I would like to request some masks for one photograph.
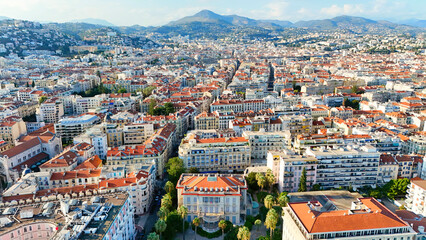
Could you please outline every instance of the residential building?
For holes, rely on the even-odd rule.
[[[243,137],[217,138],[200,139],[194,134],[189,134],[182,142],[179,147],[179,157],[183,160],[184,164],[187,169],[194,167],[202,171],[244,171],[245,168],[250,166],[251,162],[251,152],[249,144],[249,140]]]
[[[399,166],[397,161],[396,160],[393,155],[387,154],[381,154],[380,157],[380,161],[378,169],[378,184],[380,185],[385,184],[388,182],[392,180],[396,180],[398,176],[398,170]]]
[[[411,240],[415,239],[416,233],[409,224],[401,219],[374,198],[360,198],[352,202],[350,207],[341,209],[334,207],[330,208],[328,204],[324,204],[318,201],[298,202],[289,203],[284,209],[283,220],[283,240],[326,239],[355,239],[359,240],[386,239]]]
[[[230,221],[234,224],[238,225],[242,224],[244,216],[250,215],[251,209],[251,203],[249,195],[247,193],[247,183],[242,175],[210,174],[193,174],[185,173],[181,175],[176,187],[177,191],[178,206],[185,206],[188,210],[188,215],[186,220],[190,222],[196,217],[200,218],[202,223],[201,227],[209,231],[218,229],[218,222],[222,219]]]
[[[202,112],[194,118],[195,129],[206,130],[214,129],[218,129],[219,127],[219,116],[216,115],[212,113]]]
[[[38,123],[39,122],[54,123],[58,123],[60,119],[62,119],[64,115],[64,107],[62,101],[58,98],[54,97],[47,100],[41,104],[37,110],[36,115]]]
[[[80,115],[82,116],[64,118],[58,121],[59,122],[55,124],[55,132],[60,136],[61,136],[63,142],[66,142],[73,141],[74,137],[75,137],[85,132],[85,130],[100,122],[100,120],[98,116],[94,115]]]
[[[337,149],[320,148],[314,149],[306,149],[306,155],[315,157],[318,161],[318,165],[316,173],[316,182],[324,189],[329,189],[343,187],[348,187],[352,186],[354,189],[367,185],[376,186],[378,170],[380,159],[380,154],[375,148],[370,145],[366,145],[361,147],[344,147]]]
[[[318,161],[315,157],[302,155],[298,155],[288,150],[282,151],[269,151],[267,157],[267,165],[272,171],[276,179],[278,186],[280,192],[294,192],[298,191],[299,186],[300,182],[300,178],[304,168],[306,171],[307,182],[306,180],[307,189],[311,189],[314,184],[316,184],[316,176],[318,165]]]
[[[269,151],[277,151],[282,149],[289,144],[287,139],[288,135],[284,132],[266,132],[262,129],[259,131],[244,131],[242,135],[245,138],[249,140],[249,144],[251,151],[251,156],[252,160],[261,160],[265,161]]]
[[[409,210],[424,217],[425,215],[426,217],[426,203],[425,205],[426,199],[426,180],[419,179],[415,178],[417,179],[412,179],[409,185],[408,186],[407,194],[405,202],[405,206],[407,207],[407,210]]]
[[[78,135],[79,136],[74,137],[73,142],[75,144],[82,142],[85,142],[94,146],[95,150],[95,154],[99,156],[100,158],[105,160],[108,148],[108,145],[107,136],[104,132],[104,126],[100,124],[89,128],[82,134]]]

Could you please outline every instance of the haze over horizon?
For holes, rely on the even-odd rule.
[[[44,22],[66,22],[81,19],[93,18],[105,20],[119,26],[128,26],[132,25],[153,26],[163,25],[183,17],[193,15],[202,10],[208,9],[219,14],[228,15],[234,14],[255,19],[287,20],[294,22],[302,20],[312,20],[330,18],[342,15],[358,16],[376,20],[388,20],[397,22],[408,19],[426,19],[426,1],[418,0],[403,1],[395,0],[360,0],[355,2],[348,0],[325,0],[321,1],[313,0],[290,1],[286,0],[269,0],[265,1],[243,0],[226,1],[222,0],[185,0],[181,1],[165,0],[160,1],[148,0],[143,1],[131,0],[116,1],[110,0],[93,0],[89,1],[77,0],[16,0],[12,1],[0,0],[0,15],[12,18]]]

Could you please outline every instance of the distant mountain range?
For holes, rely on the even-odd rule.
[[[371,27],[391,28],[393,29],[398,27],[402,24],[393,23],[386,21],[377,21],[361,17],[347,16],[339,16],[331,19],[315,20],[301,21],[293,23],[289,21],[271,20],[257,20],[236,15],[220,15],[208,10],[204,10],[192,16],[188,16],[171,22],[165,26],[175,26],[194,23],[194,22],[205,23],[227,24],[236,26],[263,27],[286,27],[309,28],[323,30],[327,30],[335,28]],[[425,27],[426,20],[415,20],[403,22],[403,24],[415,27]]]
[[[102,19],[91,18],[87,18],[85,19],[81,19],[68,21],[71,23],[84,23],[96,25],[108,26],[111,27],[115,26],[115,25],[107,21]]]

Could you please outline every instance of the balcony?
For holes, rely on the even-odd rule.
[[[404,201],[408,204],[411,204],[412,203],[412,199],[411,198],[408,198]]]

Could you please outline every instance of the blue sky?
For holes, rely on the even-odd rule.
[[[87,18],[97,18],[106,20],[117,25],[132,25],[137,24],[145,26],[155,26],[162,25],[185,16],[192,15],[203,9],[208,9],[221,14],[236,14],[257,19],[271,19],[295,21],[330,18],[341,15],[361,16],[377,20],[382,19],[396,21],[415,18],[420,19],[426,19],[426,0],[0,0],[0,15],[14,18],[39,21],[46,21],[63,22],[71,20]]]

